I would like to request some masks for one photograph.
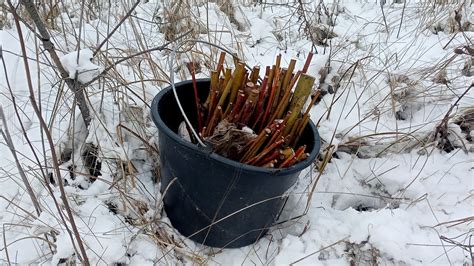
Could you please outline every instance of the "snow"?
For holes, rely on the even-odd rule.
[[[66,147],[74,151],[70,160],[60,163],[60,173],[67,182],[65,190],[91,264],[125,263],[132,265],[175,264],[245,265],[288,265],[363,265],[375,262],[384,265],[471,265],[473,256],[468,249],[473,232],[474,197],[474,145],[467,135],[474,136],[474,128],[466,130],[452,121],[474,105],[474,90],[470,90],[452,110],[447,128],[454,150],[450,152],[440,149],[432,135],[450,108],[474,81],[462,72],[472,58],[468,55],[454,53],[454,49],[469,45],[474,36],[472,26],[461,32],[455,30],[454,10],[461,10],[462,22],[473,21],[472,7],[449,3],[427,3],[422,1],[386,2],[383,17],[380,2],[353,0],[310,2],[305,7],[307,19],[331,29],[337,36],[327,42],[329,46],[313,45],[303,32],[304,25],[298,3],[275,0],[260,4],[239,0],[232,19],[215,3],[196,4],[170,13],[175,5],[160,1],[143,1],[110,38],[100,52],[93,56],[93,51],[128,11],[127,6],[98,1],[96,9],[80,20],[81,1],[62,3],[60,16],[51,32],[62,63],[71,78],[83,84],[97,78],[86,90],[93,117],[89,133],[85,129],[71,92],[61,84],[49,57],[28,27],[22,26],[33,87],[59,156]],[[174,22],[180,28],[205,27],[188,37],[211,42],[227,48],[251,65],[272,65],[277,54],[281,53],[283,66],[295,57],[300,70],[309,52],[316,52],[308,72],[321,81],[320,70],[330,68],[321,89],[328,91],[310,113],[323,141],[320,161],[302,172],[296,185],[287,193],[289,199],[277,225],[257,243],[244,248],[223,250],[201,246],[183,237],[173,228],[162,207],[160,184],[156,182],[158,133],[149,116],[149,104],[161,88],[167,86],[169,50],[155,51],[124,61],[100,76],[104,68],[134,53],[162,45],[169,37],[165,31],[169,14],[183,14],[184,18]],[[71,224],[65,213],[58,186],[46,184],[41,170],[52,172],[51,149],[30,102],[26,74],[16,28],[12,20],[0,30],[2,53],[0,72],[0,99],[18,156],[42,208],[41,215],[36,214],[5,141],[0,136],[0,221],[4,230],[0,231],[0,263],[37,264],[55,264],[66,261],[78,263],[77,253],[68,234]],[[176,79],[189,79],[189,72],[182,65],[192,59],[200,62],[203,70],[197,78],[208,77],[206,67],[218,57],[218,50],[200,43],[177,56]],[[96,145],[103,165],[96,182],[89,183],[89,173],[81,151],[86,142]],[[436,76],[445,72],[446,84],[436,82]],[[331,160],[326,165],[321,161],[330,154]],[[79,52],[76,36],[81,36]],[[441,31],[433,30],[436,25],[443,27]],[[227,56],[227,64],[232,66],[232,59]],[[74,166],[74,177],[68,168]]]
[[[80,51],[76,51],[63,55],[60,60],[66,70],[69,74],[69,78],[73,79],[77,76],[78,81],[82,84],[86,83],[92,80],[99,75],[102,70],[102,68],[92,63],[93,53],[90,49],[81,49]]]

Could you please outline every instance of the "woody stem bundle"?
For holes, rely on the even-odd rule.
[[[290,166],[307,158],[306,145],[300,145],[299,140],[310,119],[309,113],[319,94],[314,94],[310,105],[303,110],[305,104],[311,96],[315,78],[307,73],[313,54],[308,57],[302,70],[295,72],[296,60],[291,60],[287,68],[281,67],[281,55],[277,56],[275,64],[264,68],[263,79],[259,80],[261,68],[257,66],[246,70],[245,63],[237,61],[233,70],[224,66],[225,53],[221,53],[216,69],[210,72],[210,87],[207,99],[201,105],[196,97],[196,104],[198,112],[199,132],[203,139],[211,138],[217,134],[223,134],[215,129],[225,121],[239,129],[250,128],[255,132],[255,136],[247,143],[237,156],[240,162],[256,166],[282,168]]]

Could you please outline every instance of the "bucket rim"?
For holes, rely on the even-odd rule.
[[[151,116],[154,123],[159,130],[178,143],[196,152],[206,155],[212,159],[224,164],[231,166],[243,171],[250,171],[265,174],[270,174],[287,175],[301,171],[310,166],[318,154],[320,149],[320,139],[319,132],[310,118],[308,125],[313,133],[314,139],[314,144],[309,156],[304,160],[286,168],[268,168],[250,165],[229,159],[216,153],[185,140],[169,128],[162,119],[158,111],[158,107],[159,103],[165,94],[172,92],[172,86],[167,86],[159,91],[159,92],[154,98],[151,105]],[[177,90],[180,86],[192,84],[192,80],[187,80],[175,83],[175,87]],[[210,82],[210,78],[201,78],[196,80],[197,83],[202,82]]]

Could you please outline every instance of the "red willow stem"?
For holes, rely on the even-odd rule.
[[[248,164],[254,164],[260,160],[271,151],[278,148],[286,142],[288,140],[284,138],[281,138],[281,139],[273,143],[258,154],[252,158],[245,162]]]
[[[288,157],[285,161],[281,163],[279,167],[282,168],[288,167],[292,165],[297,162],[298,158],[302,155],[306,148],[306,145],[303,145],[299,147],[292,156]]]
[[[243,90],[239,90],[239,92],[237,96],[236,103],[233,107],[232,110],[229,115],[229,122],[238,122],[239,117],[241,110],[242,110],[245,103],[246,97]]]
[[[265,76],[260,87],[260,93],[257,100],[257,104],[256,111],[253,118],[254,120],[252,128],[254,128],[258,125],[257,124],[262,116],[263,109],[263,105],[265,100],[267,83],[268,81],[268,75],[265,75]]]
[[[261,147],[261,146],[272,132],[269,128],[265,128],[265,129],[261,131],[257,137],[251,142],[250,142],[248,146],[245,150],[246,150],[245,154],[241,157],[241,162],[245,162],[248,158],[254,156],[254,155]]]
[[[301,72],[304,74],[305,73],[306,73],[312,60],[313,55],[314,54],[310,52],[307,58],[303,68]]]
[[[191,73],[193,86],[195,99],[196,108],[198,124],[198,132],[201,132],[202,128],[202,118],[200,110],[200,104],[197,87],[197,84],[195,76],[195,69],[194,62],[191,62],[190,65],[190,71]]]
[[[220,72],[225,75],[225,73],[223,65],[225,58],[225,52],[221,52],[217,67],[216,71],[220,76]]]
[[[282,153],[280,149],[276,149],[272,154],[265,159],[261,160],[259,161],[261,162],[256,162],[257,167],[258,166],[262,166],[272,162],[273,160],[278,159],[282,156]]]
[[[208,136],[213,134],[215,123],[216,125],[216,120],[222,111],[222,107],[221,106],[217,106],[212,115],[209,123],[207,126],[207,128],[204,136]]]
[[[280,69],[278,68],[275,69],[275,75],[272,84],[269,84],[270,87],[271,85],[271,89],[268,102],[267,101],[267,106],[262,121],[262,126],[263,126],[271,122],[272,121],[266,121],[269,119],[270,113],[275,95],[275,92],[277,88],[279,80],[280,74]]]

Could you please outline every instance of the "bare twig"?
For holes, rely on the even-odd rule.
[[[80,87],[78,83],[73,80],[69,78],[69,74],[64,67],[61,62],[57,54],[53,44],[49,33],[46,28],[44,23],[40,17],[36,8],[34,1],[30,0],[22,0],[21,3],[25,8],[28,13],[35,24],[40,34],[42,43],[44,47],[49,53],[54,63],[58,69],[61,76],[65,81],[69,88],[74,94],[83,119],[85,123],[86,127],[89,127],[91,120],[90,111],[88,106],[86,100],[84,92]],[[13,15],[19,20],[19,16],[16,11],[12,4],[8,1]]]
[[[407,4],[407,0],[405,0],[404,3],[401,17],[399,26],[397,34],[397,40],[399,37],[400,32],[404,17],[406,5]]]
[[[0,119],[2,123],[0,127],[0,133],[6,141],[7,145],[11,152],[14,159],[20,175],[22,180],[31,199],[36,211],[38,216],[39,216],[41,212],[41,208],[35,194],[27,177],[22,166],[21,165],[17,155],[13,140],[11,138],[10,132],[9,132],[6,119],[3,110],[2,106],[0,104]]]
[[[8,251],[8,246],[6,238],[6,232],[5,228],[6,224],[3,224],[2,227],[3,234],[1,235],[3,235],[3,239],[5,254],[7,261],[8,265],[10,266],[11,264],[11,263]]]
[[[148,53],[155,51],[161,51],[165,49],[171,44],[183,38],[188,35],[193,31],[191,30],[179,36],[174,40],[166,43],[160,46],[141,51],[118,60],[111,65],[106,68],[96,77],[90,81],[84,84],[81,86],[85,87],[93,83],[94,82],[109,71],[114,68],[119,64],[132,58]]]
[[[383,7],[385,4],[386,3],[385,0],[381,0],[380,2],[380,6],[382,14],[383,19],[387,34],[389,34],[389,28],[386,20],[386,16],[384,11],[384,7]]]
[[[43,129],[51,149],[52,163],[54,168],[62,200],[70,223],[80,250],[81,251],[77,255],[79,259],[83,264],[88,266],[89,262],[86,251],[79,232],[75,222],[74,217],[65,192],[63,180],[60,172],[57,154],[56,153],[53,139],[45,121],[39,109],[37,102],[36,102],[28,60],[26,56],[26,47],[23,36],[20,23],[18,18],[18,14],[14,11],[14,20],[18,33],[24,66],[25,68],[26,78],[29,90],[29,98],[33,108],[39,120],[41,128]],[[66,221],[63,222],[68,232],[73,245],[75,248],[75,242],[73,237],[68,228]],[[6,0],[12,9],[14,9],[10,0]],[[30,3],[34,8],[34,5],[31,1]],[[36,11],[36,16],[40,17]],[[47,40],[52,44],[49,39]],[[44,25],[43,28],[45,31]],[[58,209],[59,213],[60,209]],[[57,55],[53,52],[57,56]]]
[[[112,30],[106,37],[97,47],[93,54],[94,57],[101,48],[109,39],[115,32],[125,21],[128,17],[130,17],[133,12],[141,1],[139,0],[135,2],[135,3],[124,16],[123,16],[118,24]]]
[[[440,123],[436,128],[435,134],[433,136],[433,142],[437,138],[439,133],[441,138],[446,138],[448,134],[447,129],[449,118],[450,115],[453,110],[458,104],[461,99],[467,94],[472,87],[474,87],[474,83],[473,83],[465,90],[463,94],[461,94],[455,102],[450,108]]]

